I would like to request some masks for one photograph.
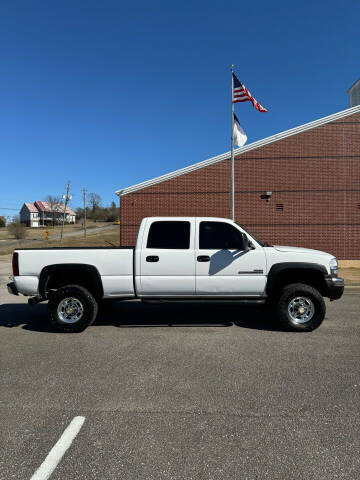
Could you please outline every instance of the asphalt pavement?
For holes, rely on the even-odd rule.
[[[74,417],[81,415],[86,421],[51,476],[51,480],[166,479],[287,479],[325,480],[338,479],[360,479],[360,290],[350,289],[339,302],[327,302],[327,316],[321,327],[312,333],[295,333],[282,331],[264,308],[242,308],[238,306],[179,304],[144,305],[139,302],[124,302],[113,306],[91,327],[81,334],[58,334],[49,329],[45,318],[46,305],[28,306],[25,298],[8,295],[4,288],[8,266],[0,263],[0,367],[1,479],[30,479]]]

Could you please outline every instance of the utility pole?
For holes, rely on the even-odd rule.
[[[70,194],[70,187],[71,183],[69,180],[67,184],[66,194],[61,197],[65,200],[64,205],[63,219],[62,224],[61,235],[60,239],[62,242],[63,237],[64,223],[65,223],[66,211],[67,205],[69,201],[72,197]]]
[[[84,211],[84,236],[85,238],[87,234],[86,225],[86,199],[87,189],[85,188],[84,187],[82,191],[83,193]]]

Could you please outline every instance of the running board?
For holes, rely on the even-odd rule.
[[[256,299],[236,299],[232,298],[226,299],[222,298],[216,299],[217,298],[205,299],[198,299],[182,298],[154,299],[149,299],[141,298],[142,303],[149,303],[153,304],[157,303],[172,303],[176,302],[189,303],[201,303],[205,304],[214,303],[233,303],[247,305],[247,304],[257,305],[266,304],[266,298]]]

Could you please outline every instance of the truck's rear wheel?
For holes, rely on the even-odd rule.
[[[326,308],[324,300],[320,293],[313,287],[300,283],[286,286],[282,291],[275,308],[277,318],[286,329],[297,331],[311,331],[319,327],[323,321],[326,313]]]
[[[98,308],[96,300],[88,290],[78,285],[71,285],[60,288],[52,294],[48,303],[48,307],[47,311],[49,320],[52,326],[57,330],[63,332],[78,332],[82,331],[88,326],[92,324],[96,317]]]

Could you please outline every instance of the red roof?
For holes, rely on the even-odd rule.
[[[67,206],[66,208],[66,212],[71,215],[76,215],[75,211],[73,211],[73,209],[71,207]]]
[[[30,203],[25,203],[24,205],[26,206],[29,211],[30,212],[34,213],[38,213],[38,210],[34,204]]]
[[[43,202],[39,201],[36,201],[35,204],[40,211],[45,211],[43,212],[47,211],[45,205],[44,206]]]
[[[55,204],[52,210],[52,208],[49,202],[43,201],[36,201],[35,204],[40,211],[45,212],[51,212],[54,210],[59,212],[63,212],[64,208],[64,204]],[[72,209],[71,207],[67,206],[66,209],[66,213],[72,215],[76,215],[76,214]]]

